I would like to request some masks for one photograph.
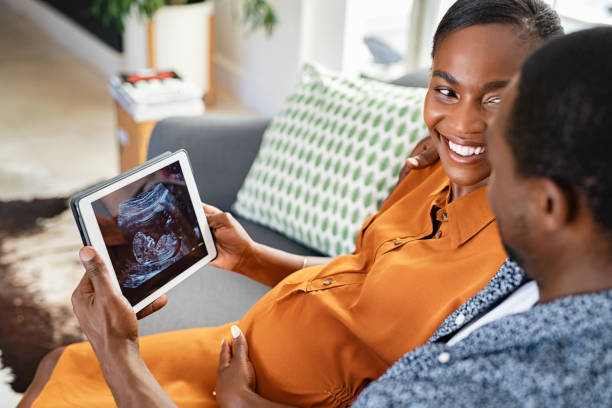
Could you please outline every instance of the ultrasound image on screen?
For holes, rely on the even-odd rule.
[[[177,161],[92,203],[92,205],[114,269],[123,293],[133,306],[138,303],[186,269],[207,255],[179,162]]]

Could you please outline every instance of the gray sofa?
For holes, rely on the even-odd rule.
[[[271,120],[267,118],[205,115],[196,117],[171,118],[160,121],[155,127],[150,140],[148,154],[149,159],[166,151],[187,150],[193,169],[202,200],[225,211],[229,211],[256,155],[264,132]],[[141,335],[145,335],[179,329],[219,325],[239,319],[269,288],[240,275],[210,266],[206,266],[168,293],[169,301],[166,307],[139,322]],[[306,255],[323,255],[299,244],[272,230],[235,216],[254,240],[290,252]],[[394,81],[398,85],[427,87],[429,70],[420,70]]]

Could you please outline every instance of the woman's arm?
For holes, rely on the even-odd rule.
[[[330,257],[317,257],[311,256],[307,257],[276,249],[266,245],[254,243],[251,256],[245,257],[245,264],[239,265],[237,271],[256,280],[269,286],[273,286],[290,274],[305,267],[326,264],[335,259]],[[247,266],[246,262],[250,263]]]
[[[266,285],[273,286],[292,273],[307,266],[321,265],[329,262],[334,258],[320,257],[306,257],[285,252],[253,241],[245,230],[231,214],[221,211],[215,207],[203,204],[209,225],[215,238],[218,256],[210,265],[240,273]]]

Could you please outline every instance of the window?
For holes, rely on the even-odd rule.
[[[358,56],[347,62],[353,67],[358,67],[363,75],[383,80],[389,80],[399,77],[405,73],[415,69],[429,66],[432,38],[438,23],[455,0],[359,0],[362,12],[347,16],[346,26],[359,27],[352,32],[362,34],[350,38],[353,48],[359,48],[361,52],[352,54]],[[566,32],[570,32],[600,25],[612,25],[612,0],[545,0],[559,13]]]

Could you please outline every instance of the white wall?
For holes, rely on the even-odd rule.
[[[363,0],[270,0],[277,12],[279,23],[271,37],[267,37],[263,31],[247,33],[240,19],[240,2],[232,0],[216,0],[216,22],[215,26],[216,48],[215,57],[216,79],[218,84],[236,94],[247,107],[261,114],[270,116],[275,114],[298,82],[300,66],[307,60],[347,74],[353,74],[355,54],[360,52],[350,39],[354,36],[355,25],[346,25],[347,18],[354,17],[363,11],[360,5]]]
[[[240,18],[240,2],[221,0],[215,2],[215,55],[214,59],[217,84],[232,91],[248,108],[264,115],[273,115],[278,111],[288,93],[294,88],[298,78],[300,52],[301,8],[301,0],[271,0],[279,17],[279,23],[271,37],[267,37],[262,29],[248,34]]]

